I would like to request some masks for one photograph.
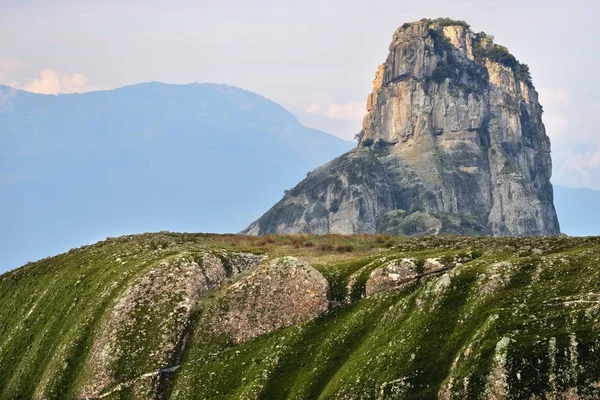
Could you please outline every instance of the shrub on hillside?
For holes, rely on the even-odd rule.
[[[433,21],[436,22],[441,26],[443,27],[448,26],[461,26],[466,29],[470,29],[470,25],[465,21],[461,20],[455,20],[445,17],[447,18],[440,18],[436,20]]]
[[[431,78],[434,82],[439,83],[443,82],[445,79],[454,77],[454,69],[445,63],[439,63],[436,68],[433,72]]]
[[[333,250],[334,249],[333,245],[332,245],[328,243],[319,243],[317,247],[317,248],[319,251],[328,252]]]
[[[362,129],[361,131],[356,134],[355,133],[354,139],[359,143],[361,142],[364,136],[364,132]]]
[[[367,138],[362,141],[361,144],[364,147],[369,147],[373,145],[374,144],[374,140],[371,138]]]
[[[340,253],[349,252],[353,252],[354,250],[354,246],[349,244],[338,244],[335,249],[336,251]]]

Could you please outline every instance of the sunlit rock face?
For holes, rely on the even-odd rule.
[[[542,109],[526,65],[519,63],[504,47],[494,44],[492,38],[484,33],[473,33],[465,22],[442,19],[405,24],[394,33],[387,60],[377,69],[372,92],[367,97],[367,110],[359,136],[359,147],[311,173],[268,212],[244,232],[251,234],[284,232],[351,233],[371,233],[380,232],[411,235],[449,233],[527,236],[559,234],[559,227],[553,203],[551,172],[550,142],[542,122]]]

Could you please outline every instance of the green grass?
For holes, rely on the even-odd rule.
[[[314,265],[329,282],[328,299],[336,302],[330,311],[310,321],[277,330],[236,345],[227,334],[215,333],[210,324],[212,311],[222,306],[221,297],[227,294],[230,282],[199,300],[188,322],[192,334],[176,360],[182,363],[169,385],[161,385],[164,398],[334,399],[343,397],[433,399],[451,383],[456,398],[477,398],[492,390],[490,377],[499,372],[513,398],[543,397],[550,391],[563,394],[576,387],[580,396],[599,397],[600,365],[600,238],[500,238],[356,236],[289,235],[253,238],[230,235],[176,234],[160,233],[112,239],[40,261],[0,276],[0,399],[36,398],[73,399],[91,378],[90,351],[113,307],[132,285],[164,261],[185,257],[201,262],[204,252],[218,249],[266,254],[270,259],[291,254]],[[161,343],[153,339],[164,324],[174,324],[170,311],[180,295],[158,291],[165,301],[142,302],[134,309],[132,326],[121,329],[117,339],[125,351],[110,368],[115,382],[106,391],[158,368],[151,355]],[[444,262],[473,253],[472,260],[443,273],[423,277],[403,288],[364,298],[364,287],[371,271],[395,259],[412,258],[418,263],[434,257]],[[151,379],[116,392],[108,398],[147,398]],[[503,337],[508,338],[505,363],[497,352],[497,344]],[[511,262],[512,268],[492,267],[499,261]],[[336,251],[337,245],[351,246],[353,251]],[[137,337],[141,331],[151,336],[147,339]],[[350,279],[355,282],[348,292]]]

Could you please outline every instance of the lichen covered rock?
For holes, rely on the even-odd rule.
[[[420,275],[414,262],[408,259],[404,259],[402,260],[395,260],[387,264],[386,266],[374,269],[371,273],[366,283],[366,296],[369,296],[375,293],[385,291],[413,281]]]
[[[177,358],[191,326],[191,314],[198,301],[209,291],[217,288],[231,277],[258,265],[264,257],[251,254],[234,254],[221,251],[207,252],[196,254],[182,254],[158,264],[133,282],[122,296],[118,298],[96,333],[84,372],[84,377],[78,398],[94,398],[106,393],[119,392],[127,388],[135,398],[155,398],[158,394],[162,374],[173,372],[172,367]]]
[[[208,312],[209,316],[206,322],[213,327],[214,332],[229,335],[236,344],[277,329],[315,318],[328,310],[328,282],[321,273],[306,263],[290,256],[276,259],[252,272],[251,274],[232,285]]]

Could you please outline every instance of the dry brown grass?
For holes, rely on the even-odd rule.
[[[207,247],[228,249],[234,251],[244,251],[267,254],[271,257],[278,257],[288,255],[301,257],[309,262],[318,263],[334,263],[346,261],[355,257],[365,256],[401,243],[404,239],[388,235],[369,235],[365,234],[353,235],[325,234],[327,235],[307,234],[279,235],[271,234],[260,236],[249,236],[229,234],[185,234],[176,240],[187,241],[191,243],[201,243]],[[175,237],[166,232],[164,237],[165,247]],[[153,236],[155,242],[157,236]]]
[[[328,243],[320,243],[317,245],[317,249],[322,252],[331,252],[334,248],[334,246],[332,244]]]
[[[335,250],[340,253],[349,252],[353,252],[354,250],[354,246],[350,244],[338,244],[337,246],[336,244]]]
[[[269,234],[269,235],[262,236],[265,242],[269,244],[276,243],[275,235],[273,235]]]

